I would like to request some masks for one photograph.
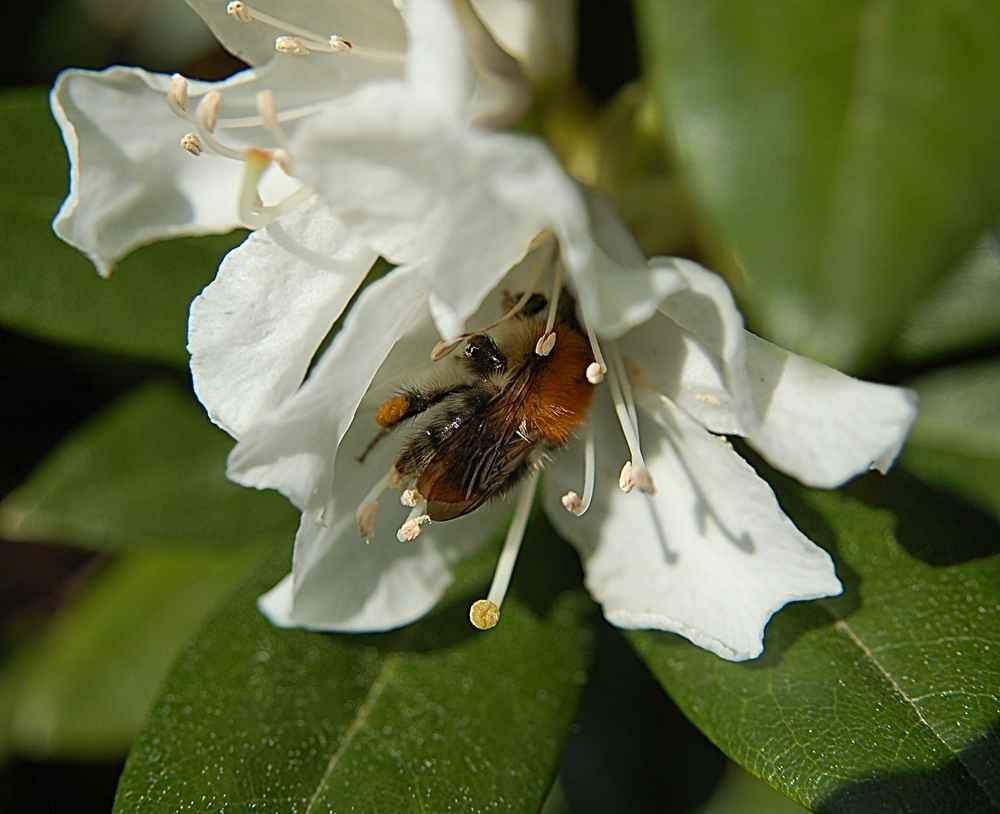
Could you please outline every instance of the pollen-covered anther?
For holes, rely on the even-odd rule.
[[[168,100],[171,106],[180,111],[186,111],[189,105],[188,86],[187,80],[181,74],[174,74],[171,79],[171,83],[168,92]]]
[[[245,3],[235,0],[227,4],[227,13],[241,22],[250,22],[252,19],[251,12]]]
[[[332,35],[329,40],[330,49],[337,53],[348,54],[353,50],[353,43],[337,35]]]
[[[488,599],[480,599],[471,605],[469,616],[471,623],[477,628],[481,630],[491,629],[496,626],[500,617],[500,608]]]
[[[541,356],[548,356],[555,346],[557,337],[554,331],[546,331],[539,339],[536,344],[535,351],[536,355]]]
[[[422,531],[422,525],[430,522],[430,516],[423,514],[405,521],[397,532],[397,541],[402,542],[413,541],[419,537]]]
[[[193,155],[197,156],[201,154],[203,150],[203,144],[197,135],[193,132],[189,132],[181,139],[180,143],[183,148]]]
[[[359,536],[369,542],[374,536],[374,521],[379,505],[378,501],[374,501],[364,506],[357,516],[357,525]]]
[[[570,490],[561,497],[562,504],[566,510],[576,515],[580,514],[584,504],[581,498],[576,491]]]
[[[282,53],[297,56],[305,56],[309,54],[309,50],[301,38],[285,35],[276,38],[275,43],[275,49]]]
[[[402,485],[405,477],[394,465],[390,470],[387,477],[387,484],[389,488],[396,489]]]
[[[421,499],[419,492],[414,488],[410,488],[403,491],[400,496],[400,501],[402,505],[411,508],[416,507]]]
[[[222,99],[221,93],[213,90],[207,93],[202,99],[199,104],[197,112],[199,122],[204,130],[209,133],[213,133],[217,124],[219,115],[219,110]]]
[[[631,461],[627,461],[621,471],[619,479],[619,486],[623,492],[630,493],[634,488],[638,488],[643,494],[651,495],[655,493],[655,486],[651,475],[645,467],[636,465]]]
[[[586,375],[587,381],[594,385],[598,384],[603,380],[606,373],[606,367],[595,361],[588,366],[586,370]]]

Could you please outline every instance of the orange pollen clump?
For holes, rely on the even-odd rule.
[[[389,427],[393,426],[407,416],[410,406],[409,400],[402,396],[394,396],[380,406],[376,412],[375,416],[375,420],[377,424],[383,427]]]

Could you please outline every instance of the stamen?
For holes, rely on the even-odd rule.
[[[353,49],[353,43],[337,35],[332,35],[329,40],[330,49],[338,53],[349,54]]]
[[[277,165],[289,176],[293,176],[291,157],[287,151],[283,149],[278,149],[272,154],[272,158]]]
[[[403,491],[400,497],[401,505],[412,508],[417,506],[421,498],[419,492],[414,488],[410,488]]]
[[[377,511],[381,494],[388,488],[396,488],[393,484],[397,472],[394,466],[373,487],[358,506],[356,514],[359,535],[363,538],[370,541],[374,534],[374,521]]]
[[[284,35],[276,38],[275,43],[275,49],[281,53],[297,56],[307,56],[310,52],[302,38]]]
[[[253,19],[249,10],[244,3],[235,0],[227,5],[227,13],[241,22],[249,22]]]
[[[608,369],[606,364],[597,338],[593,330],[585,318],[583,321],[586,328],[587,335],[590,342],[595,361],[588,366],[586,373],[587,380],[592,384],[596,385],[602,381]]]
[[[464,333],[453,339],[439,341],[431,351],[431,361],[436,362],[450,354],[459,344],[470,337],[484,333],[497,327],[520,312],[524,307],[534,292],[539,280],[546,269],[546,265],[539,260],[533,266],[531,278],[528,285],[515,305],[497,321],[483,328],[473,331]],[[539,355],[547,355],[555,344],[553,335],[553,340],[548,352]]]
[[[619,480],[619,486],[626,493],[637,487],[645,494],[654,494],[655,485],[642,456],[638,436],[638,424],[634,404],[631,398],[631,390],[629,384],[629,398],[626,402],[616,365],[612,365],[608,370],[609,385],[617,416],[631,454],[631,460],[624,465]],[[626,379],[628,379],[623,369],[620,374]]]
[[[222,99],[221,93],[214,90],[207,93],[201,100],[198,105],[197,114],[198,123],[203,130],[210,134],[214,132]]]
[[[189,101],[187,80],[181,74],[174,74],[171,79],[171,84],[167,94],[167,100],[170,107],[176,114],[183,118],[190,120],[190,116],[187,112]]]
[[[594,492],[596,477],[596,462],[593,426],[588,423],[585,442],[585,478],[583,499],[574,491],[567,492],[561,499],[565,508],[576,516],[582,516],[590,507]]]
[[[276,48],[280,51],[297,55],[305,55],[311,50],[350,54],[403,63],[406,57],[404,52],[392,52],[354,46],[351,41],[337,35],[325,37],[260,11],[242,2],[230,2],[227,7],[227,12],[241,22],[258,21],[286,33],[276,39]]]
[[[634,398],[629,377],[619,350],[617,344],[611,342],[610,349],[610,356],[615,369],[630,418],[638,436],[638,421]]]
[[[187,133],[181,140],[180,145],[190,153],[196,156],[200,155],[203,150],[203,145],[201,141],[195,133]]]
[[[422,498],[419,498],[414,506],[411,510],[406,520],[397,532],[397,540],[400,542],[406,542],[414,540],[421,535],[423,525],[431,522],[429,515],[426,513],[427,507],[426,501]]]
[[[499,620],[501,606],[507,591],[532,508],[539,478],[539,470],[535,469],[529,476],[520,493],[517,503],[487,598],[479,600],[470,608],[470,622],[479,629],[487,629],[496,625]]]
[[[288,211],[312,195],[314,191],[311,187],[303,186],[275,205],[263,206],[257,191],[257,184],[273,157],[270,152],[256,148],[249,148],[245,155],[245,168],[238,206],[239,215],[244,224],[251,229],[263,228]]]
[[[535,353],[540,356],[546,356],[550,354],[556,343],[556,336],[553,331],[563,286],[564,274],[562,262],[557,260],[554,269],[554,276],[552,292],[548,304],[548,312],[545,331],[536,344]]]
[[[263,129],[272,136],[279,145],[286,146],[287,140],[277,118],[277,108],[273,93],[270,89],[256,93],[257,109],[261,119]]]

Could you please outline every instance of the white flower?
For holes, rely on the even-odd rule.
[[[249,486],[280,489],[303,511],[290,575],[260,600],[262,609],[278,625],[342,631],[382,630],[409,623],[433,607],[451,580],[450,564],[479,547],[508,508],[498,500],[460,519],[422,525],[418,494],[387,501],[385,490],[404,486],[393,473],[399,442],[386,439],[358,462],[376,431],[375,411],[402,386],[436,374],[429,355],[438,342],[495,321],[504,289],[525,290],[539,266],[551,291],[573,290],[597,360],[594,406],[578,438],[544,472],[546,511],[581,553],[589,586],[613,624],[675,631],[727,659],[758,656],[765,622],[784,603],[840,593],[830,557],[804,537],[784,515],[768,485],[717,435],[743,435],[770,463],[813,486],[833,487],[871,466],[884,470],[894,460],[914,415],[912,393],[860,382],[779,349],[747,333],[722,279],[686,260],[646,259],[604,199],[584,192],[566,177],[545,145],[528,137],[486,131],[468,126],[474,76],[447,2],[416,0],[404,5],[411,48],[405,78],[363,86],[340,106],[305,120],[289,141],[300,177],[320,194],[258,231],[226,258],[216,280],[191,307],[190,343],[196,390],[214,420],[240,439],[230,458],[229,476]],[[334,340],[303,382],[312,358],[359,280],[357,252],[381,253],[399,267],[363,290]],[[501,605],[537,479],[533,475],[522,492],[489,600]]]
[[[760,653],[765,622],[784,603],[840,593],[829,556],[803,536],[782,512],[767,484],[716,433],[744,435],[772,464],[812,485],[831,487],[872,466],[883,469],[891,463],[914,416],[912,395],[896,388],[866,384],[779,349],[745,332],[727,289],[719,278],[687,260],[653,260],[675,284],[655,315],[616,340],[597,340],[609,366],[607,381],[597,387],[586,430],[544,470],[545,508],[556,527],[580,549],[590,590],[616,626],[669,629],[728,659],[747,659]],[[261,607],[277,625],[351,631],[381,630],[408,623],[429,611],[450,582],[450,564],[479,547],[508,507],[498,501],[460,519],[423,526],[417,539],[400,545],[396,533],[414,513],[383,493],[400,448],[398,440],[383,440],[361,464],[357,459],[376,433],[375,410],[401,388],[434,376],[429,354],[439,337],[429,306],[430,295],[417,268],[400,268],[365,289],[332,345],[297,392],[247,430],[230,458],[230,476],[249,485],[282,489],[303,511],[291,575],[261,600]],[[523,289],[535,252],[492,289],[470,323],[481,326],[497,317],[502,288]],[[499,607],[520,538],[516,531],[490,599]],[[633,476],[629,494],[619,484],[619,471],[626,460]],[[231,297],[212,306],[242,313],[247,305]],[[533,492],[524,490],[515,520],[525,520]],[[372,524],[370,545],[359,537],[358,520]],[[564,506],[580,509],[589,502],[589,511],[574,517]],[[365,513],[382,496],[374,518]]]
[[[254,67],[219,83],[191,81],[118,65],[101,72],[70,70],[60,75],[51,94],[51,105],[72,159],[70,192],[52,225],[59,236],[88,255],[104,277],[110,274],[116,262],[138,246],[168,237],[228,232],[239,226],[258,228],[298,205],[314,191],[303,185],[295,170],[295,152],[288,145],[303,122],[323,111],[334,111],[360,87],[401,76],[412,68],[407,59],[407,29],[400,9],[420,4],[381,0],[254,0],[248,3],[219,0],[189,0],[226,48]],[[474,67],[468,117],[482,123],[505,123],[520,115],[529,99],[517,75],[515,62],[498,48],[470,8],[462,18]]]

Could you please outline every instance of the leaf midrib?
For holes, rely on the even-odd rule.
[[[835,629],[851,641],[862,653],[866,660],[870,662],[897,695],[911,708],[919,723],[925,726],[933,735],[959,762],[965,771],[975,782],[987,799],[996,809],[1000,810],[989,791],[963,758],[962,752],[954,748],[941,736],[933,725],[922,713],[919,707],[875,656],[871,650],[843,618],[838,615],[828,602],[822,600],[818,602],[833,620]]]

